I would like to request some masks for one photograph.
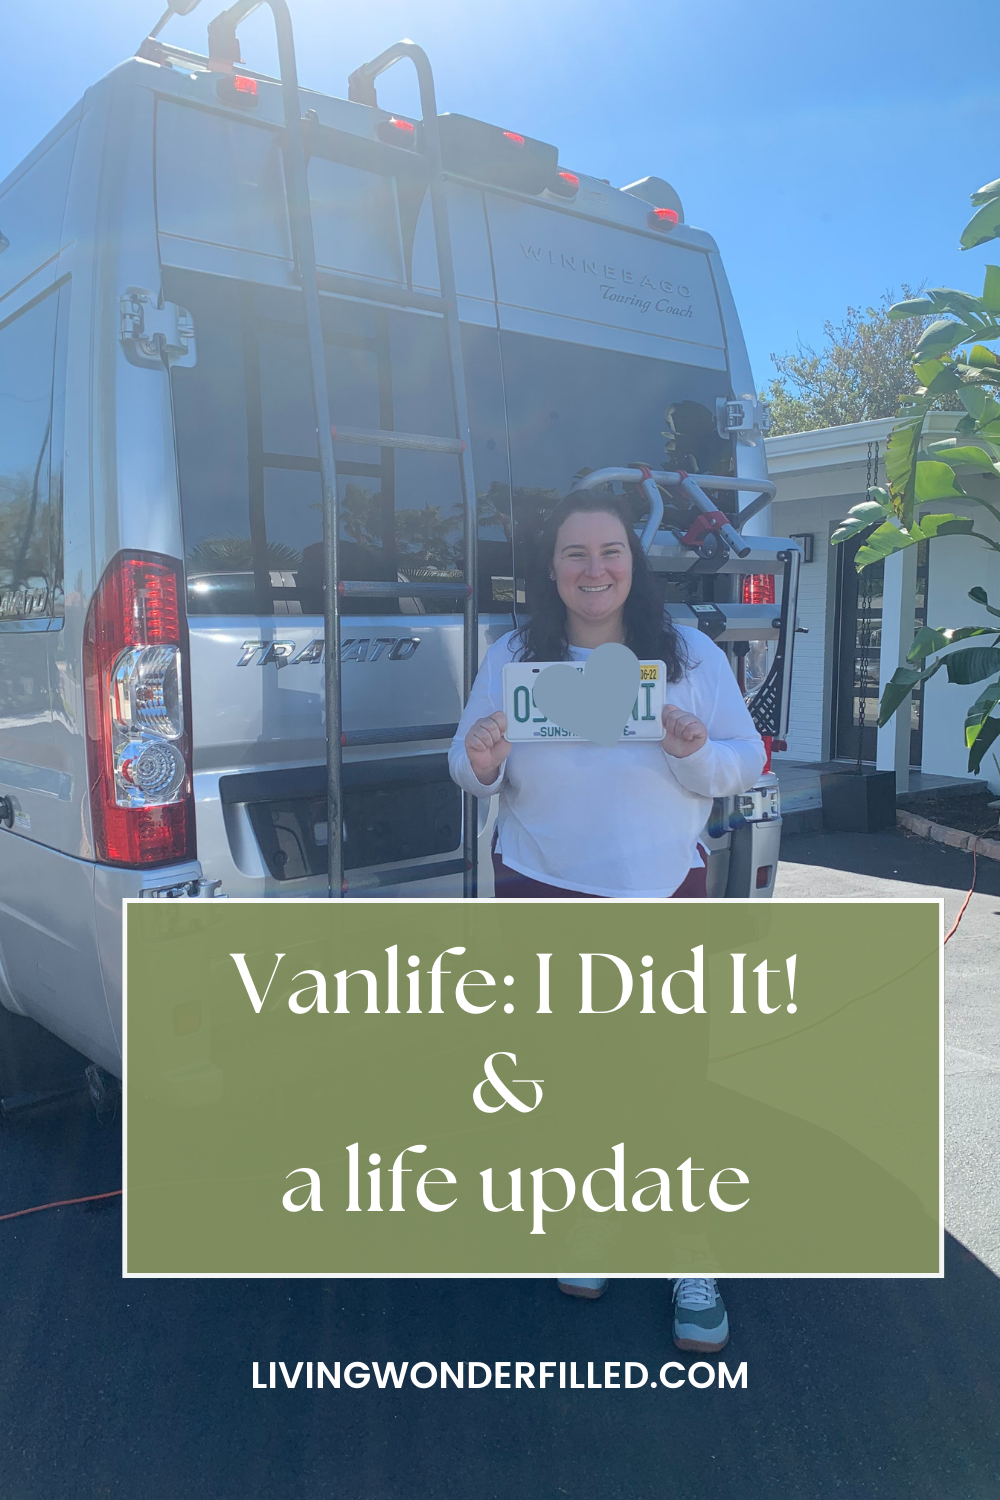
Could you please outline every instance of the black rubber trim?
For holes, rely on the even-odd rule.
[[[221,777],[219,782],[220,798],[224,805],[264,803],[326,796],[326,765],[320,764],[261,772],[233,774]],[[348,788],[366,788],[404,784],[421,784],[449,781],[448,758],[444,752],[423,755],[358,762],[345,762],[343,766],[343,787]]]
[[[410,726],[395,729],[377,730],[349,730],[344,732],[343,740],[344,746],[373,746],[377,745],[453,739],[458,729],[457,723],[436,725]]]
[[[436,863],[430,862],[353,877],[349,875],[346,880],[346,894],[413,882],[443,876],[463,873],[467,867],[464,858],[457,858]]]

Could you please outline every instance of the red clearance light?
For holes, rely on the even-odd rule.
[[[513,189],[518,192],[539,195],[548,190],[567,188],[558,176],[560,164],[556,147],[521,133],[464,116],[445,113],[438,117],[443,167],[446,172],[482,183]]]
[[[679,215],[674,209],[659,207],[651,210],[648,216],[648,223],[650,227],[661,230],[669,230],[676,226],[679,221]]]
[[[564,170],[557,170],[556,174],[550,181],[548,190],[556,195],[568,199],[575,198],[579,190],[579,177],[574,173]]]
[[[417,139],[416,128],[412,122],[394,117],[378,122],[377,133],[381,141],[394,147],[410,150],[416,149]]]
[[[256,108],[258,103],[258,83],[256,79],[237,74],[219,76],[216,86],[217,94],[222,103],[243,108]]]
[[[84,676],[91,811],[96,858],[105,863],[138,867],[164,864],[195,858],[195,820],[191,776],[190,695],[186,622],[183,611],[179,563],[150,553],[119,554],[106,570],[88,610],[84,635]]]
[[[770,574],[746,575],[743,580],[742,599],[743,604],[764,605],[774,605],[776,601],[774,575]]]

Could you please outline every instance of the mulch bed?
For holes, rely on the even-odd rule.
[[[1000,809],[987,807],[987,803],[994,799],[988,795],[968,795],[964,796],[912,798],[900,803],[900,807],[930,822],[988,838],[1000,838]]]

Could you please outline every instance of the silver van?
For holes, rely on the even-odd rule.
[[[242,0],[212,24],[207,58],[154,38],[99,82],[0,186],[0,1001],[120,1075],[122,898],[129,897],[491,893],[486,840],[448,777],[446,751],[482,649],[524,616],[526,562],[536,521],[573,483],[604,482],[630,494],[671,614],[717,638],[742,674],[761,730],[780,739],[787,713],[798,555],[793,543],[768,536],[762,419],[732,298],[713,238],[687,225],[677,193],[655,176],[620,189],[561,163],[557,148],[505,127],[438,112],[421,50],[404,43],[353,75],[348,100],[299,91],[284,0],[274,0],[283,66],[277,81],[241,64],[235,25],[255,5]],[[770,895],[781,830],[775,777],[768,775],[744,798],[717,805],[708,833],[717,894]],[[397,58],[417,63],[425,118],[397,118],[377,105],[375,77]]]

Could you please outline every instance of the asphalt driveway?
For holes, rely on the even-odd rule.
[[[571,1303],[548,1281],[121,1281],[119,1200],[65,1208],[0,1223],[0,1497],[4,1500],[520,1500],[846,1500],[994,1500],[1000,1492],[1000,1284],[996,1130],[1000,1033],[1000,866],[981,867],[977,892],[948,951],[949,1149],[948,1243],[944,1281],[728,1281],[725,1288],[735,1332],[724,1357],[731,1371],[746,1361],[747,1389],[526,1390],[357,1389],[253,1389],[252,1362],[296,1361],[576,1361],[579,1370],[632,1359],[653,1369],[676,1354],[669,1338],[669,1288],[655,1281],[618,1281],[600,1303]],[[952,921],[971,880],[971,857],[895,833],[870,837],[807,835],[787,840],[778,890],[781,895],[941,893]],[[76,1104],[0,1126],[0,1211],[115,1188],[120,1184],[120,1130]]]

